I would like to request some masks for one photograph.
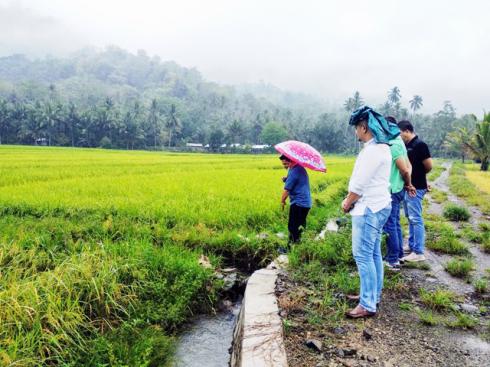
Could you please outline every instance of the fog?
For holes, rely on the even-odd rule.
[[[461,2],[436,0],[428,1],[311,1],[263,0],[231,1],[219,0],[141,1],[86,0],[82,1],[42,0],[0,1],[0,56],[22,53],[35,57],[50,55],[66,55],[85,46],[101,47],[116,45],[133,52],[142,49],[165,60],[173,60],[184,66],[195,67],[209,80],[229,84],[254,83],[260,81],[273,84],[283,89],[307,93],[320,97],[332,104],[340,104],[358,89],[368,104],[380,104],[386,100],[387,91],[395,85],[400,88],[404,106],[416,93],[424,98],[423,112],[433,112],[440,108],[444,100],[451,100],[459,113],[474,113],[480,116],[483,109],[490,109],[490,22],[488,18],[490,3],[483,0]]]

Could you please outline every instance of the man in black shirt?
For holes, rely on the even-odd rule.
[[[416,197],[405,195],[404,203],[409,222],[409,241],[410,254],[402,258],[401,261],[421,261],[425,260],[424,252],[425,246],[425,231],[422,213],[422,200],[428,188],[426,174],[432,170],[432,160],[428,146],[414,133],[413,125],[408,121],[399,121],[398,125],[401,131],[400,135],[406,146],[409,159],[412,166],[412,173],[411,178],[412,184],[416,189]]]

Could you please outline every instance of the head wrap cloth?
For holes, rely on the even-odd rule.
[[[377,144],[378,143],[382,143],[389,144],[389,141],[396,138],[401,133],[397,125],[389,122],[380,114],[375,111],[371,108],[367,106],[363,106],[353,112],[351,116],[349,121],[349,125],[357,125],[360,121],[365,120],[368,122],[368,128],[372,133]]]

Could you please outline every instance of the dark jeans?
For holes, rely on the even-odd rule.
[[[294,204],[290,206],[288,226],[289,234],[289,242],[295,243],[300,241],[302,229],[306,227],[306,218],[310,209],[311,208],[301,207]]]
[[[405,196],[405,190],[399,191],[401,192],[391,194],[392,201],[391,205],[392,207],[390,215],[384,226],[384,232],[388,235],[387,240],[387,253],[385,259],[388,263],[393,264],[398,262],[400,258],[404,256],[403,251],[403,240],[402,231],[400,223],[400,208]]]

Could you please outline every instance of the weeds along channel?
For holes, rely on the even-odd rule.
[[[213,155],[0,146],[0,365],[36,366],[45,365],[76,366],[120,366],[133,365],[166,366],[170,361],[179,327],[197,313],[213,311],[224,283],[214,275],[217,268],[231,265],[250,271],[264,264],[276,255],[279,244],[286,241],[276,233],[287,233],[287,212],[280,211],[281,177],[286,174],[275,155]],[[334,157],[327,160],[328,174],[309,172],[315,206],[308,219],[307,237],[324,227],[326,215],[332,211],[345,187],[354,161],[350,158]],[[212,267],[203,267],[198,261],[203,254],[210,259]]]

